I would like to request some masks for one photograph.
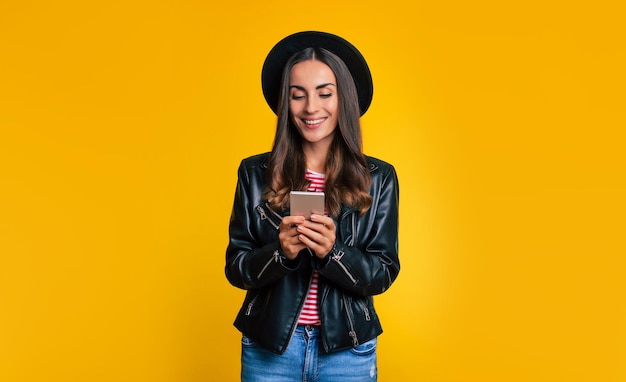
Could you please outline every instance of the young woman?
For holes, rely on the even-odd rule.
[[[229,230],[230,239],[226,254],[226,275],[231,284],[248,292],[234,324],[242,333],[242,381],[373,381],[377,379],[376,350],[377,336],[383,332],[371,296],[385,292],[397,277],[400,267],[398,257],[398,182],[394,168],[388,163],[363,155],[359,119],[371,103],[373,88],[369,67],[359,51],[343,38],[327,33],[310,31],[293,34],[280,41],[268,54],[262,70],[262,85],[266,101],[279,118],[272,151],[245,159],[241,162]],[[309,219],[290,215],[289,193],[293,191],[324,191],[326,213],[312,214]]]

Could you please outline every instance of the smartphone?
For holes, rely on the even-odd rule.
[[[312,213],[324,215],[325,207],[324,192],[295,191],[290,191],[290,215],[295,216],[303,216],[309,221]]]

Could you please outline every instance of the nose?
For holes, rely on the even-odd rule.
[[[319,110],[319,103],[316,97],[307,97],[306,100],[305,111],[310,114],[312,114]]]

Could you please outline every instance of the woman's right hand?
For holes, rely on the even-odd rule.
[[[303,216],[287,216],[283,218],[279,227],[279,235],[278,235],[281,248],[285,256],[290,260],[295,259],[300,251],[306,247],[299,239],[299,233],[297,230],[297,225],[304,223],[305,219]]]

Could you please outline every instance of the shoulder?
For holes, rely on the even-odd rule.
[[[269,158],[269,153],[262,153],[264,154],[259,154],[248,157],[241,160],[238,170],[238,177],[240,182],[251,184],[260,184],[265,182],[266,171]]]
[[[387,162],[377,158],[369,156],[366,156],[366,160],[369,168],[372,183],[371,186],[375,188],[382,187],[390,187],[397,190],[399,185],[397,173],[393,165]]]
[[[371,180],[371,190],[384,190],[384,193],[390,195],[395,195],[396,202],[399,196],[399,183],[397,174],[394,166],[389,163],[374,157],[366,156],[366,160],[369,168]],[[374,196],[375,191],[371,191]]]
[[[267,168],[267,164],[269,160],[270,152],[265,153],[257,154],[243,159],[240,166],[248,169],[259,168]]]
[[[365,155],[365,156],[369,169],[370,173],[373,175],[377,173],[385,174],[390,173],[395,173],[395,169],[392,164],[377,158]]]

